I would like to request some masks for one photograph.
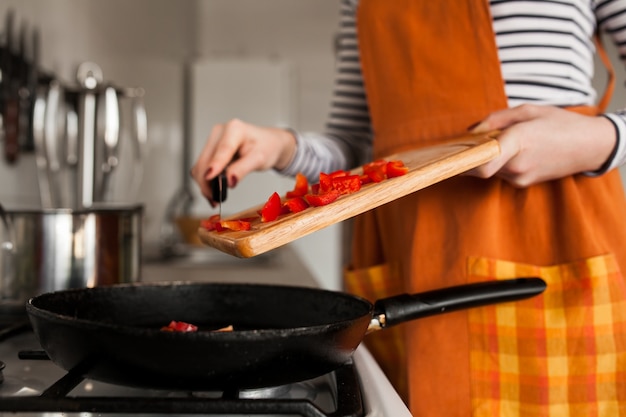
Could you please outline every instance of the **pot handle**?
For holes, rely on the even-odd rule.
[[[5,210],[0,203],[0,219],[3,227],[6,233],[6,240],[0,241],[0,255],[1,259],[0,280],[0,299],[6,298],[8,289],[12,288],[15,278],[16,252],[15,237],[12,225]]]
[[[541,278],[533,277],[525,277],[506,280],[492,281],[462,285],[415,294],[403,294],[379,300],[374,304],[374,314],[368,332],[403,323],[411,320],[469,308],[519,300],[532,297],[540,294],[546,289],[547,285]]]

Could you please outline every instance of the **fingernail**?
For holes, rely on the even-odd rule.
[[[229,185],[232,189],[233,188],[237,185],[238,181],[238,179],[235,175],[231,175],[229,179]]]
[[[204,176],[204,178],[207,180],[211,179],[209,177],[212,171],[212,167],[210,167],[205,171]]]

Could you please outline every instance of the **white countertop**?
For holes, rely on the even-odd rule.
[[[253,258],[238,258],[208,247],[190,247],[188,255],[167,260],[144,262],[142,266],[142,282],[183,281],[229,282],[242,283],[258,283],[280,285],[297,285],[315,287],[320,286],[312,274],[290,246],[285,246]]]

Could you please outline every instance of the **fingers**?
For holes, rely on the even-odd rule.
[[[209,201],[214,206],[216,202],[214,201],[210,185],[210,181],[224,171],[229,163],[235,156],[241,147],[245,137],[245,124],[238,120],[232,120],[225,124],[218,124],[213,127],[204,147],[191,170],[191,175],[199,187],[201,192]],[[228,182],[231,187],[235,185],[229,178]]]
[[[213,128],[201,152],[191,170],[190,174],[199,187],[202,194],[213,204],[211,190],[209,183],[210,179],[216,176],[220,172],[212,172],[211,164],[210,165],[215,147],[221,137],[224,126],[220,124],[213,127]]]
[[[527,121],[538,117],[541,107],[528,104],[524,104],[513,108],[509,108],[494,112],[490,114],[476,125],[470,129],[470,133],[486,133],[495,130],[500,130],[505,129],[521,122]]]
[[[283,128],[262,127],[246,123],[240,120],[234,119],[224,124],[217,125],[213,128],[205,145],[191,171],[191,175],[200,188],[201,192],[209,201],[213,203],[209,181],[225,170],[229,187],[234,187],[242,178],[256,170],[265,170],[285,163],[284,160],[290,160],[291,156],[295,150],[296,142],[294,135]]]
[[[518,107],[495,112],[486,117],[473,131],[477,132],[494,129],[500,130],[498,141],[500,148],[500,155],[491,161],[466,173],[480,178],[499,177],[517,187],[525,187],[541,182],[596,169],[606,161],[615,144],[615,131],[602,117],[594,117],[582,115],[552,106],[523,105]]]
[[[520,122],[531,120],[537,112],[532,106],[523,105],[518,107],[495,112],[489,115],[471,130],[472,133],[483,133],[495,130],[502,130],[497,139],[500,149],[499,155],[492,160],[482,165],[468,171],[463,175],[469,175],[481,178],[490,178],[496,176],[501,178],[517,186],[522,186],[524,179],[519,176],[518,168],[513,162],[520,153],[523,145],[522,139],[523,135],[523,129],[518,128],[514,129],[511,127],[518,126]]]

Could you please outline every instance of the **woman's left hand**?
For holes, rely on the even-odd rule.
[[[502,153],[493,160],[469,171],[465,174],[485,178],[498,176],[518,187],[525,187],[541,182],[564,177],[586,171],[597,171],[608,159],[615,145],[616,139],[616,132],[611,122],[603,116],[586,116],[556,107],[525,104],[520,106],[495,112],[491,114],[472,129],[472,133],[481,133],[501,129],[498,139]]]

